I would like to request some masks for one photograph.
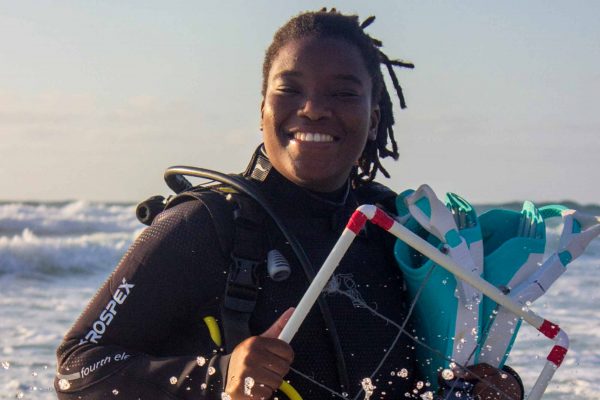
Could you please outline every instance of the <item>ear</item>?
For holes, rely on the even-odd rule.
[[[265,102],[264,97],[261,102],[260,111],[260,129],[262,132],[263,128],[263,124],[264,108],[264,106]]]
[[[370,123],[368,137],[369,140],[375,140],[377,136],[379,121],[380,123],[381,113],[381,112],[378,104],[371,110],[370,121]]]

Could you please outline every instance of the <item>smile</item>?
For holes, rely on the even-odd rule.
[[[328,134],[319,133],[303,132],[297,132],[293,134],[293,139],[303,142],[332,142],[336,139],[334,137]]]

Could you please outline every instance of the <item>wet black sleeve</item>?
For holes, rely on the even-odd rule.
[[[64,339],[57,351],[58,369],[55,385],[59,399],[95,398],[118,398],[185,399],[221,398],[223,377],[228,364],[228,357],[212,341],[202,318],[210,315],[218,318],[220,299],[223,295],[228,262],[218,243],[214,224],[207,209],[198,201],[189,201],[164,212],[135,241],[113,273],[99,290]]]

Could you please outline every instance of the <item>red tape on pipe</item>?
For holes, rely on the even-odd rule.
[[[559,367],[563,361],[566,355],[568,350],[565,348],[561,346],[555,345],[552,349],[547,358],[547,360]]]
[[[357,210],[353,214],[348,222],[346,226],[346,228],[350,230],[356,235],[358,235],[358,234],[365,224],[367,220],[367,217],[361,212]]]
[[[371,221],[387,231],[391,228],[394,223],[394,221],[391,217],[381,210],[377,208],[374,216]]]
[[[538,330],[542,333],[547,337],[551,339],[554,339],[560,331],[560,327],[558,325],[551,322],[547,320],[544,320],[544,321]]]

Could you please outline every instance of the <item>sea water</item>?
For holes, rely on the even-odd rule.
[[[0,203],[0,399],[56,399],[53,387],[53,379],[55,372],[55,350],[65,333],[143,227],[136,219],[134,206],[129,204],[105,204],[76,201],[60,203]],[[544,399],[597,399],[600,392],[600,268],[600,239],[591,242],[586,253],[571,264],[566,272],[548,293],[531,306],[533,310],[550,320],[559,324],[569,335],[571,344],[567,357],[550,384]],[[530,388],[539,373],[552,346],[552,342],[524,323],[508,363],[522,375],[526,388]],[[549,228],[549,249],[556,246],[560,225]],[[600,215],[600,208],[593,207],[586,210]]]

